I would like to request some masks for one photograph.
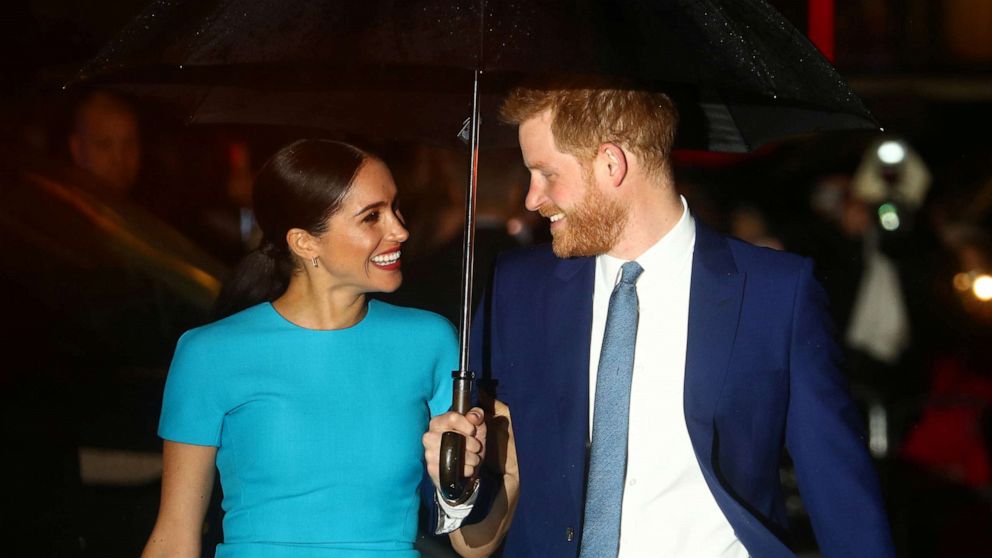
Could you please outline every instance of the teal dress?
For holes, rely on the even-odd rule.
[[[417,557],[413,544],[417,529],[420,483],[424,469],[421,439],[431,416],[445,412],[451,404],[451,371],[457,367],[457,338],[451,323],[436,314],[371,300],[364,320],[347,329],[325,331],[304,329],[286,320],[267,302],[188,333],[180,339],[166,383],[159,435],[169,441],[217,447],[217,465],[223,490],[225,542],[217,548],[217,558],[264,558]]]

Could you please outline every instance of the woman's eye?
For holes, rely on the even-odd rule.
[[[372,211],[363,218],[363,222],[368,223],[372,223],[378,221],[380,217],[380,211]]]

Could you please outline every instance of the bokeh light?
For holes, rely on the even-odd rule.
[[[896,207],[888,202],[880,206],[878,210],[879,220],[882,227],[888,231],[894,231],[898,229],[900,225],[900,219]]]
[[[960,272],[955,275],[953,279],[953,283],[955,288],[960,291],[966,291],[970,290],[973,282],[971,274],[964,272]]]
[[[901,163],[905,158],[905,148],[901,142],[892,140],[889,140],[882,143],[877,150],[877,156],[883,163],[893,165]]]
[[[992,300],[992,277],[983,274],[974,279],[972,290],[976,298],[982,301],[987,301]]]

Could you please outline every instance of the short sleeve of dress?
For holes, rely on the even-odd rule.
[[[433,395],[429,403],[431,417],[447,412],[451,406],[453,386],[451,373],[458,368],[458,346],[457,335],[453,326],[445,319],[439,317],[440,327],[436,328],[438,355],[433,376]]]
[[[158,431],[159,436],[166,440],[196,445],[219,446],[225,407],[221,399],[221,389],[216,352],[209,342],[194,330],[184,334],[179,341],[167,376]]]

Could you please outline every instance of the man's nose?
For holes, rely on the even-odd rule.
[[[544,191],[544,187],[535,180],[531,180],[525,200],[525,207],[531,211],[536,211],[548,201],[547,197]]]

